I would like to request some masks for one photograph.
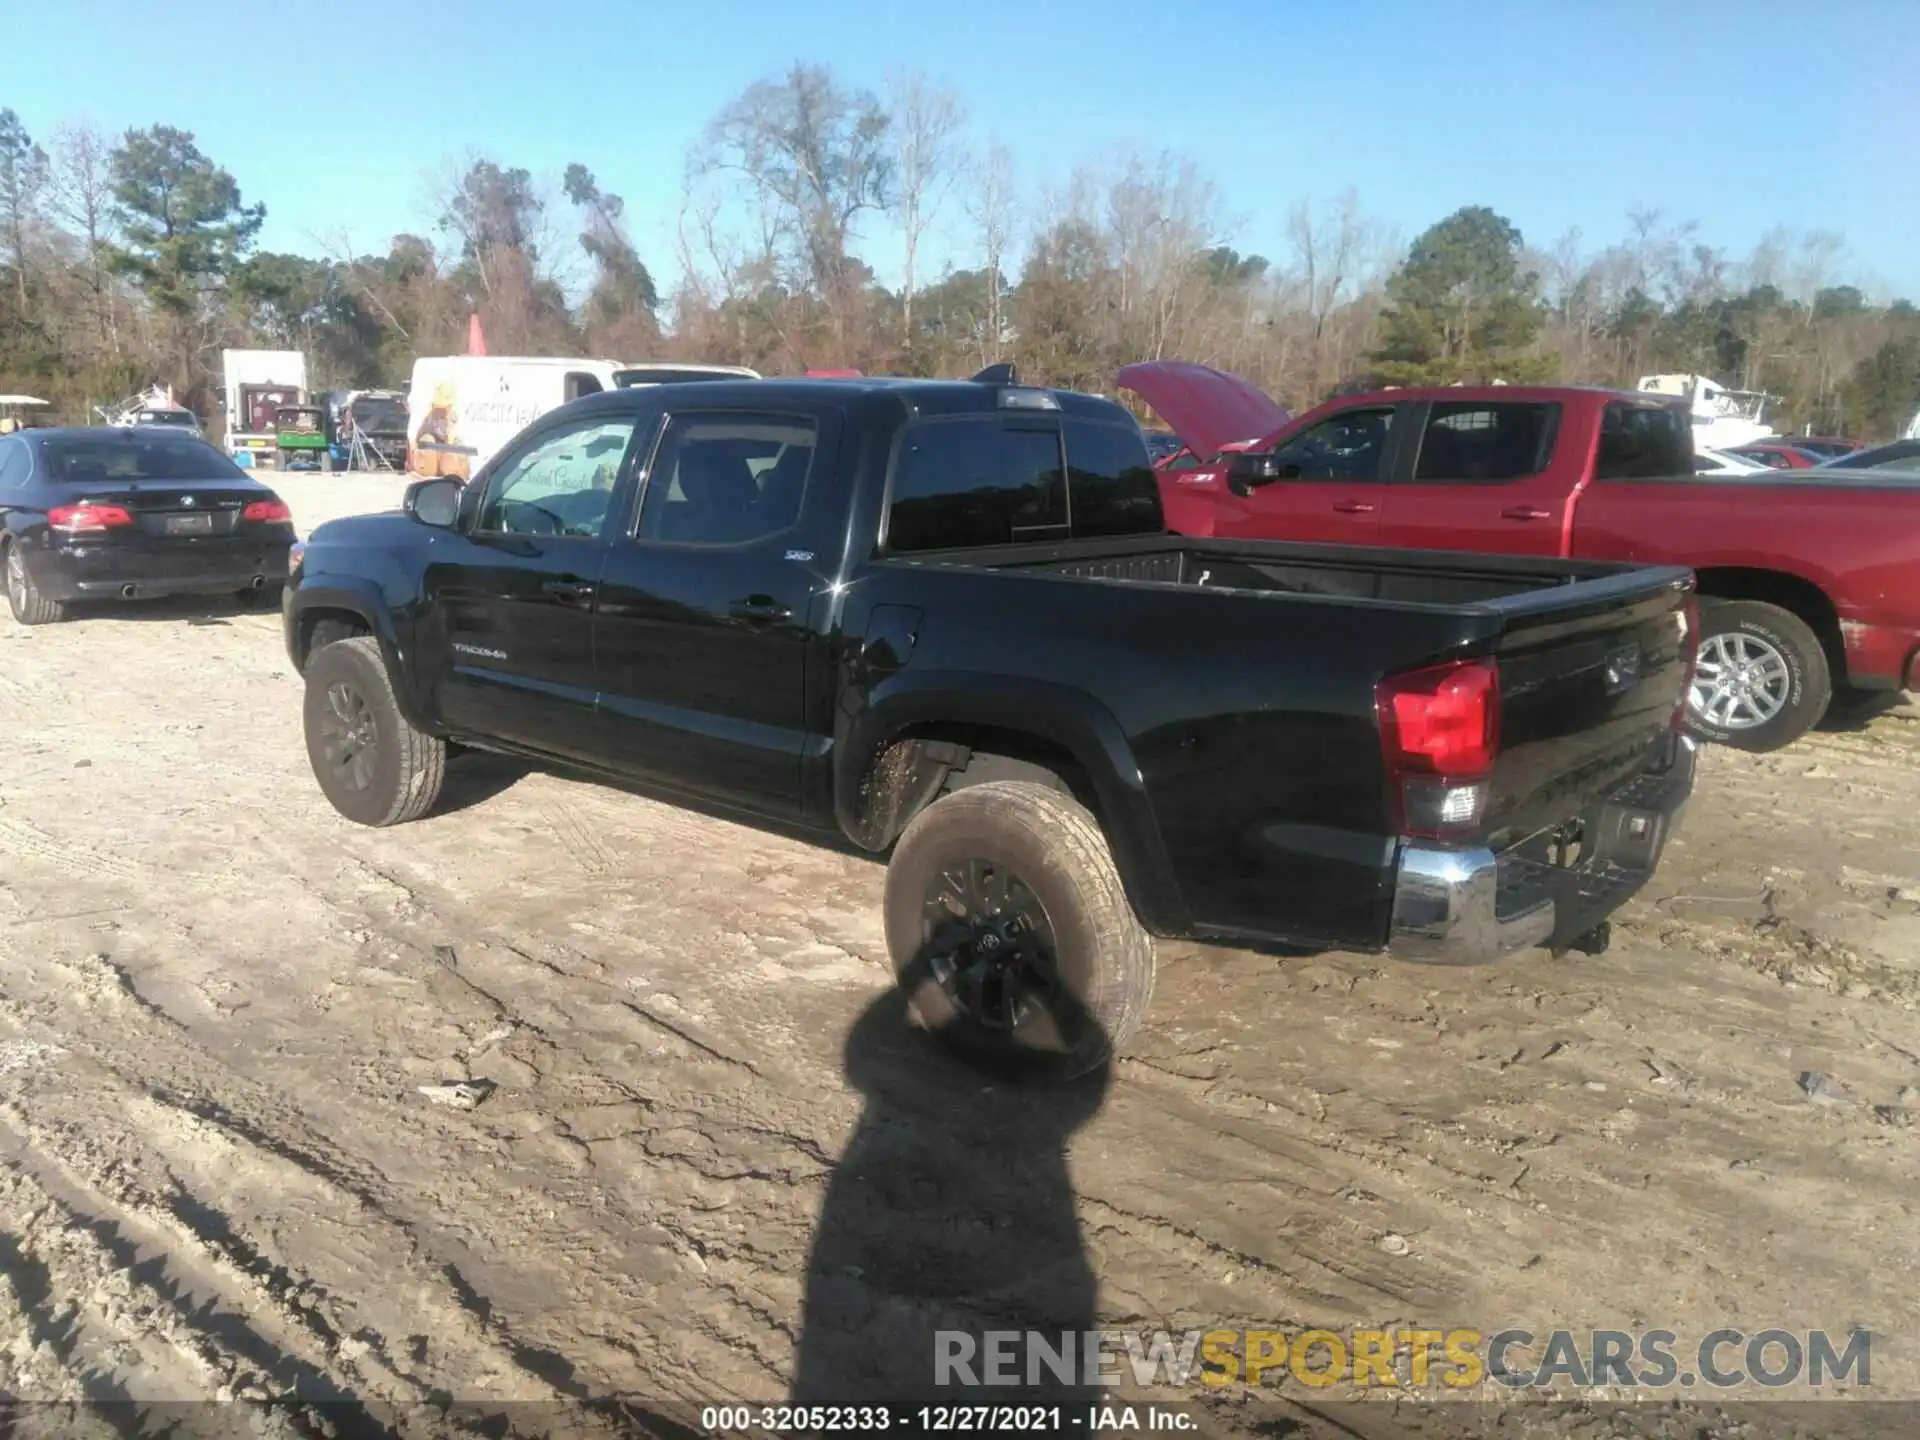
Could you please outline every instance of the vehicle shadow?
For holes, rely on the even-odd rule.
[[[1904,691],[1878,691],[1836,690],[1826,713],[1815,728],[1822,733],[1850,733],[1866,729],[1876,720],[1911,702]]]
[[[437,816],[453,814],[483,804],[506,792],[526,777],[535,767],[524,761],[487,752],[463,750],[449,756],[440,799],[431,813]]]
[[[1072,1083],[1041,1085],[989,1078],[948,1053],[935,1038],[909,1023],[904,987],[895,987],[861,1014],[844,1046],[844,1072],[866,1101],[850,1142],[834,1168],[809,1253],[791,1398],[797,1404],[904,1403],[1085,1404],[1106,1391],[1086,1383],[1081,1337],[1095,1327],[1097,1281],[1082,1237],[1067,1160],[1070,1136],[1099,1110],[1111,1078],[1111,1062]],[[987,1331],[1032,1332],[1071,1364],[1030,1363],[1025,1343],[1006,1351],[1005,1383],[988,1383]],[[1075,1023],[1053,1005],[1063,1029]]]
[[[126,621],[179,623],[183,621],[191,625],[226,625],[238,618],[266,615],[278,618],[278,605],[263,599],[253,598],[243,601],[234,594],[182,595],[130,600],[97,599],[69,602],[67,614],[68,623],[122,622]]]

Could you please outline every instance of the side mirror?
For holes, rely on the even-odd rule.
[[[1273,483],[1282,477],[1282,468],[1277,456],[1271,453],[1257,454],[1237,453],[1229,457],[1227,468],[1227,482],[1233,493],[1244,496],[1254,488]]]
[[[424,479],[412,483],[405,492],[402,505],[404,512],[418,522],[437,528],[451,528],[457,521],[464,487],[458,480],[441,477]]]

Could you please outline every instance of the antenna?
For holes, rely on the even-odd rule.
[[[1010,362],[988,366],[971,377],[971,382],[994,385],[1014,385],[1018,383],[1015,365]]]

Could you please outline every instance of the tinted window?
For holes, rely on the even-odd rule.
[[[147,433],[105,432],[99,439],[75,436],[45,441],[42,451],[50,476],[58,483],[81,485],[134,480],[202,480],[240,477],[240,472],[227,457],[203,441],[156,430]]]
[[[1071,533],[1075,538],[1121,534],[1158,533],[1164,529],[1158,484],[1138,427],[1068,418],[1063,425],[1069,476]]]
[[[28,455],[24,442],[0,439],[0,489],[12,488],[24,483],[29,470]]]
[[[1444,402],[1432,404],[1421,442],[1415,477],[1417,481],[1503,483],[1542,472],[1550,459],[1560,406],[1547,403]]]
[[[896,552],[1068,538],[1067,498],[1059,432],[1054,426],[1024,426],[991,417],[921,424],[908,431],[893,478],[886,544]]]
[[[1684,475],[1694,472],[1693,440],[1689,412],[1675,407],[1641,405],[1613,401],[1606,406],[1596,460],[1595,477],[1602,480]]]
[[[1394,412],[1390,407],[1344,411],[1306,430],[1275,452],[1281,480],[1376,480],[1379,476]]]
[[[406,427],[407,414],[403,402],[390,398],[361,397],[352,402],[347,412],[352,423],[368,433],[402,433]]]
[[[600,532],[634,427],[634,419],[624,417],[579,425],[545,436],[505,462],[488,482],[488,494],[476,528],[484,532],[554,536],[593,537]]]
[[[693,544],[738,544],[774,535],[791,527],[799,516],[807,477],[816,446],[817,431],[812,420],[747,414],[674,417],[663,436],[646,487],[639,528],[640,539]]]
[[[1920,470],[1920,445],[1895,444],[1883,448],[1848,456],[1842,463],[1847,467],[1901,471]]]

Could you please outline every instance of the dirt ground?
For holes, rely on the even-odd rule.
[[[913,1336],[939,1320],[977,1330],[1066,1315],[1113,1328],[1423,1326],[1873,1330],[1873,1394],[1919,1400],[1914,1208],[1920,1163],[1920,713],[1852,711],[1778,756],[1709,751],[1681,840],[1604,955],[1446,972],[1344,954],[1298,959],[1168,944],[1147,1030],[1100,1088],[1041,1097],[987,1084],[931,1055],[902,1023],[884,984],[879,865],[653,799],[475,756],[457,760],[443,810],[417,825],[371,832],[336,818],[311,779],[277,617],[218,604],[102,608],[59,627],[0,631],[0,1392],[19,1399],[359,1398],[427,1430],[522,1433],[619,1425],[606,1396],[685,1416],[701,1403],[861,1386],[927,1363]],[[1207,1428],[1265,1433],[1450,1433],[1446,1407],[1411,1401],[1322,1414],[1329,1391],[1206,1396]],[[1533,1404],[1498,1433],[1706,1433],[1664,1403],[1617,1413]],[[418,1088],[467,1079],[497,1087],[473,1110],[435,1103]],[[319,1433],[294,1411],[252,1425]],[[808,1292],[810,1251],[832,1270]]]

